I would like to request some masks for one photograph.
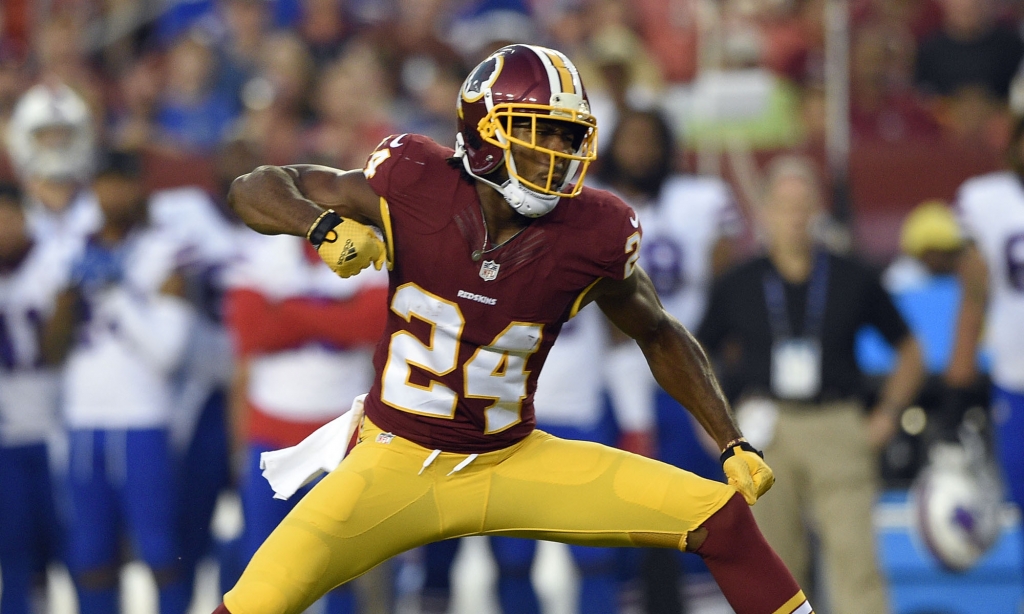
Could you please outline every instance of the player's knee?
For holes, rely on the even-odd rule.
[[[761,539],[760,532],[749,507],[741,496],[737,493],[697,529],[688,535],[686,547],[687,551],[695,552],[705,558],[716,558],[727,557],[738,547],[757,539]]]
[[[81,589],[93,591],[112,589],[117,585],[119,578],[119,569],[115,566],[111,565],[79,571],[75,576],[75,582]]]

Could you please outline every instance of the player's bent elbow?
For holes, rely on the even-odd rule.
[[[250,209],[250,201],[253,194],[261,189],[261,185],[265,182],[268,176],[280,174],[283,170],[279,167],[268,165],[262,165],[248,173],[236,177],[230,185],[227,196],[227,201],[232,210],[244,221],[248,222],[247,215]]]

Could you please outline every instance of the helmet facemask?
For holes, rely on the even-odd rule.
[[[565,197],[573,197],[579,194],[589,165],[597,156],[597,130],[595,118],[587,112],[572,108],[560,108],[536,104],[515,103],[511,104],[496,104],[480,122],[478,129],[482,139],[505,150],[505,167],[510,179],[533,191],[546,195]],[[569,153],[544,147],[538,141],[538,123],[546,120],[562,122],[573,125],[576,133],[573,144],[573,151]],[[519,173],[512,152],[512,144],[548,156],[548,170],[541,184],[530,180]],[[529,140],[515,137],[514,127],[528,127]],[[556,181],[557,170],[560,161],[567,161],[568,165],[561,179]],[[568,184],[578,173],[579,177],[574,184]],[[569,94],[560,94],[564,97],[573,96]]]

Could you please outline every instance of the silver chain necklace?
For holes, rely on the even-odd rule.
[[[489,241],[489,236],[482,204],[481,203],[480,208],[484,233],[484,239],[483,244],[480,249],[472,251],[471,259],[474,263],[480,261],[483,256],[509,243],[525,230],[530,224],[525,225],[509,238],[502,242],[487,249],[487,244]]]

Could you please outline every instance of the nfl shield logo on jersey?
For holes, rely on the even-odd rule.
[[[500,264],[493,261],[487,261],[483,261],[479,274],[481,278],[486,281],[492,281],[497,277],[500,266]]]

